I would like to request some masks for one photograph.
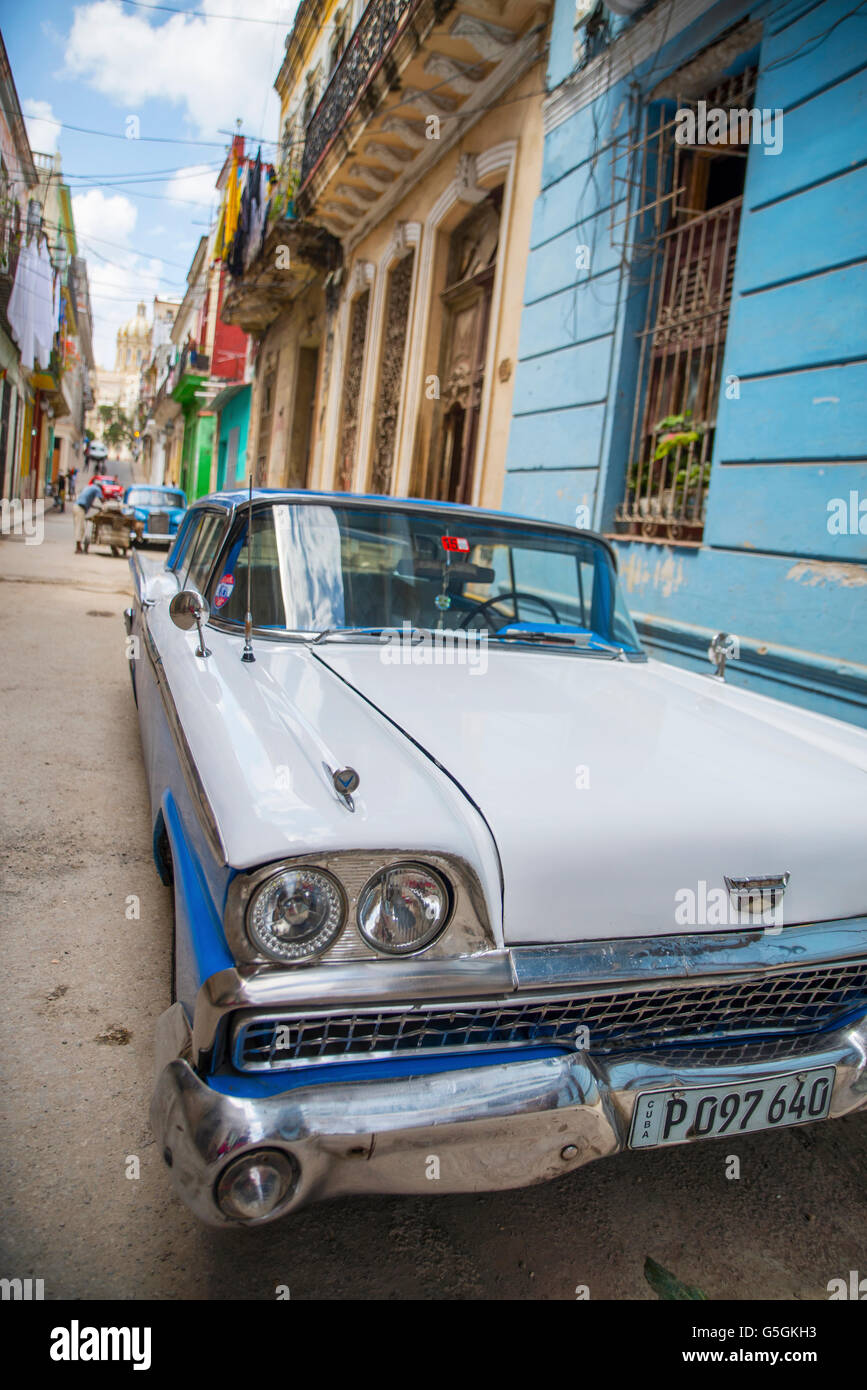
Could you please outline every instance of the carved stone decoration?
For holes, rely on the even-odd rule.
[[[372,262],[359,260],[354,264],[349,282],[348,290],[350,299],[360,294],[372,284],[375,272],[375,268]]]
[[[355,162],[351,165],[348,172],[351,177],[366,184],[378,193],[384,190],[392,181],[392,176],[384,170]]]
[[[410,148],[421,149],[426,143],[425,129],[422,123],[404,119],[396,115],[390,115],[382,122],[382,132],[397,134]]]
[[[379,162],[395,172],[403,172],[407,165],[415,156],[411,151],[388,145],[378,141],[371,141],[366,145],[365,155]]]
[[[342,417],[338,458],[338,469],[335,487],[340,491],[351,490],[355,455],[358,423],[361,405],[361,384],[370,300],[370,290],[366,289],[353,302],[351,306],[346,363],[344,375]]]
[[[486,190],[477,184],[477,160],[475,155],[470,153],[462,153],[458,160],[455,178],[456,191],[459,201],[474,204],[481,202],[487,195]]]
[[[435,89],[428,90],[408,88],[402,91],[400,98],[400,107],[413,107],[425,116],[433,113],[443,115],[451,114],[456,108],[458,104],[454,99],[442,94]]]
[[[451,37],[464,39],[471,44],[486,61],[498,61],[503,54],[516,40],[516,35],[508,29],[468,14],[461,14],[451,29]]]
[[[338,236],[345,234],[350,228],[351,224],[350,215],[347,208],[332,201],[324,205],[319,215],[321,222]]]
[[[378,195],[370,190],[360,188],[346,184],[336,185],[335,192],[336,196],[360,212],[367,211]]]
[[[389,276],[378,389],[377,407],[369,485],[369,491],[389,495],[392,485],[397,424],[401,395],[408,318],[415,254],[412,250],[395,265]]]
[[[456,91],[469,95],[473,92],[481,78],[477,65],[464,63],[440,53],[433,53],[427,59],[424,66],[426,71],[440,78]]]
[[[393,228],[391,242],[392,259],[396,259],[406,256],[410,250],[418,244],[421,230],[421,224],[417,222],[398,221]]]

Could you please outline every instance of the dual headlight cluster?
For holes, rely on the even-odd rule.
[[[348,913],[346,895],[338,879],[322,868],[301,866],[279,871],[264,881],[254,892],[247,906],[247,931],[255,946],[267,957],[288,963],[299,963],[319,957],[333,945],[346,924]],[[444,878],[432,868],[417,862],[402,862],[385,868],[373,876],[359,893],[356,906],[356,924],[363,942],[383,955],[402,956],[419,951],[431,944],[446,926],[450,909],[450,893]]]

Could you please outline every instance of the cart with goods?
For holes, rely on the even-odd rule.
[[[131,546],[140,538],[144,523],[134,517],[131,509],[109,504],[87,518],[87,528],[83,545],[86,553],[91,546],[102,545],[109,547],[113,555],[125,555]]]

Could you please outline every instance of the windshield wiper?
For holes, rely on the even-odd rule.
[[[402,637],[406,635],[413,637],[430,633],[434,629],[415,627],[408,629],[402,627],[385,626],[381,627],[366,627],[328,628],[316,634],[311,640],[311,646],[324,641],[333,636],[338,636],[350,639],[354,637],[378,637],[386,633]]]
[[[574,649],[591,653],[608,654],[619,656],[623,654],[623,648],[608,643],[596,637],[551,632],[527,631],[506,628],[491,634],[493,638],[500,640],[510,639],[515,641],[564,644]]]

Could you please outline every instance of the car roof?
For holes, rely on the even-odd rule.
[[[608,549],[616,563],[616,553],[607,538],[598,532],[547,519],[454,503],[421,498],[397,497],[387,495],[274,488],[252,488],[252,501],[337,502],[362,508],[373,505],[384,506],[397,510],[437,511],[448,510],[463,516],[492,522],[515,521],[534,527],[558,530],[573,536],[578,531],[582,537],[589,537],[598,541]],[[198,499],[192,506],[211,505],[233,510],[247,503],[250,495],[247,489],[221,491]]]
[[[127,486],[127,491],[131,491],[137,489],[141,490],[176,493],[181,495],[185,495],[180,487],[171,485],[162,484],[132,483]]]

